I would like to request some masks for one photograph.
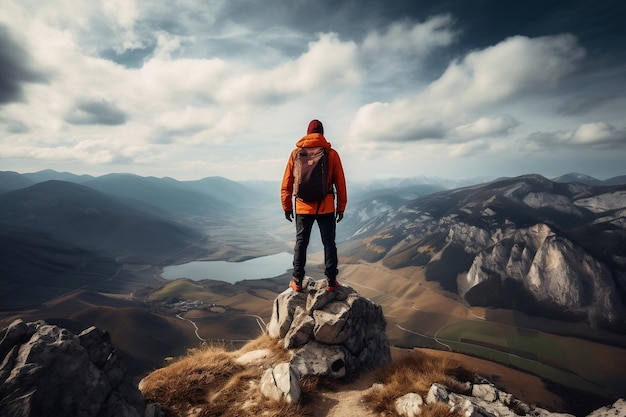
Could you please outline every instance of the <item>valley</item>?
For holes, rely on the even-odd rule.
[[[469,363],[481,358],[504,366],[512,373],[525,372],[543,380],[544,388],[568,397],[613,399],[626,396],[626,338],[624,309],[626,244],[624,186],[564,185],[530,175],[493,184],[479,184],[449,191],[406,186],[381,190],[356,189],[344,221],[338,228],[341,282],[383,307],[390,340],[396,349],[431,348],[442,354],[465,354]],[[162,279],[162,267],[201,260],[238,262],[292,250],[294,225],[285,221],[269,185],[266,191],[248,191],[223,179],[186,183],[132,177],[137,188],[120,188],[114,175],[105,181],[80,177],[98,185],[100,191],[76,183],[42,182],[0,194],[0,210],[6,217],[0,224],[0,285],[0,326],[4,328],[18,317],[26,321],[44,320],[78,333],[92,324],[108,331],[136,379],[202,343],[218,343],[236,347],[262,333],[277,295],[288,288],[289,272],[273,278],[243,280],[233,284],[216,280]],[[314,228],[306,273],[317,279],[323,278],[321,247]],[[516,379],[499,369],[497,378],[510,384]],[[530,281],[547,285],[543,291],[527,285]],[[161,204],[169,195],[178,197],[178,203]],[[559,304],[558,294],[567,294],[567,303]],[[545,266],[557,262],[555,272]],[[523,387],[507,386],[509,393]],[[540,298],[552,292],[555,298]],[[154,192],[142,194],[142,187]]]

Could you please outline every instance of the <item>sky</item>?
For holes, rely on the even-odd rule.
[[[191,180],[217,175],[234,180],[280,180],[290,152],[313,118],[323,121],[326,138],[339,153],[348,181],[428,176],[452,179],[489,178],[537,173],[552,178],[574,171],[603,179],[626,174],[626,3],[622,0],[475,0],[342,0],[54,0],[0,0],[0,170],[24,173],[47,169],[98,176],[113,172]]]

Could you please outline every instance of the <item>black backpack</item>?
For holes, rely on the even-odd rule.
[[[328,185],[329,160],[327,151],[322,147],[312,147],[310,148],[299,148],[296,152],[294,163],[294,195],[304,201],[309,202],[322,201],[330,191]]]

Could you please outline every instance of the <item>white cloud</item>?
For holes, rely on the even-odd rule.
[[[489,145],[486,141],[482,140],[472,140],[467,142],[451,144],[444,149],[444,153],[452,157],[465,157],[471,155],[480,153],[484,153],[489,150]]]
[[[320,34],[318,41],[308,43],[308,51],[294,60],[284,62],[272,69],[255,73],[251,72],[241,75],[236,75],[225,82],[219,90],[218,99],[228,103],[234,102],[245,103],[272,104],[293,96],[298,96],[328,91],[344,84],[354,84],[359,82],[362,76],[358,63],[357,46],[352,42],[343,42],[334,34]]]
[[[422,23],[412,23],[408,21],[393,22],[383,34],[377,31],[368,34],[364,40],[362,47],[365,53],[381,54],[414,54],[423,55],[433,50],[450,44],[455,40],[456,32],[451,29],[453,22],[452,16],[447,15],[440,15],[432,18]]]
[[[505,134],[515,127],[519,125],[519,122],[512,117],[507,115],[493,118],[487,117],[482,117],[471,123],[459,126],[455,128],[453,134],[461,138],[466,139],[476,138],[490,136],[495,136]]]
[[[581,125],[575,132],[572,138],[573,143],[584,145],[587,144],[602,144],[611,145],[613,144],[618,145],[626,142],[626,129],[617,129],[613,126],[600,122],[595,123],[589,123]]]
[[[523,37],[511,38],[485,50],[472,52],[461,61],[452,63],[442,75],[424,90],[411,97],[387,103],[370,103],[359,109],[349,131],[352,140],[393,141],[408,141],[443,138],[460,126],[460,132],[467,128],[468,122],[488,106],[502,105],[514,100],[517,95],[538,94],[553,87],[563,78],[572,72],[585,54],[571,35],[531,39]],[[500,116],[498,124],[505,130],[513,126],[507,116]],[[488,128],[484,120],[482,128],[495,129],[493,120]],[[480,127],[475,125],[472,129],[476,132]]]
[[[190,37],[182,37],[177,35],[173,35],[166,32],[160,31],[156,33],[156,45],[155,49],[153,53],[153,57],[161,59],[170,59],[172,54],[180,50],[184,41],[191,41],[194,39]]]
[[[152,58],[139,70],[125,70],[119,86],[126,89],[117,93],[128,95],[128,101],[138,107],[143,106],[151,110],[188,105],[205,105],[214,103],[218,91],[233,69],[224,61],[218,58],[204,59],[178,59],[174,60],[157,58]]]
[[[111,20],[116,22],[119,26],[128,30],[132,30],[139,13],[138,12],[136,2],[133,0],[108,0],[102,3],[103,10],[106,16],[108,16]]]
[[[0,145],[0,155],[6,158],[24,158],[48,161],[62,161],[73,163],[79,161],[88,165],[132,163],[153,163],[163,159],[163,154],[141,146],[125,144],[121,142],[104,139],[84,139],[73,145],[57,144],[50,146],[33,144],[21,145],[10,145],[4,144]]]
[[[286,155],[313,116],[322,119],[328,127],[329,139],[341,151],[345,165],[365,176],[374,175],[367,162],[375,159],[377,170],[409,174],[418,169],[447,170],[446,158],[455,158],[449,169],[472,168],[471,160],[494,161],[508,156],[512,147],[524,154],[547,149],[612,150],[624,149],[624,126],[620,118],[620,90],[610,81],[623,74],[623,68],[609,67],[595,71],[593,61],[579,66],[585,54],[572,34],[533,38],[515,36],[483,49],[466,50],[469,37],[475,46],[484,37],[466,32],[472,25],[463,15],[436,15],[423,21],[417,14],[382,25],[387,13],[340,25],[337,18],[315,22],[301,12],[311,5],[304,2],[295,8],[249,16],[249,3],[226,0],[163,0],[111,0],[107,2],[3,0],[0,21],[24,50],[21,68],[36,71],[37,79],[13,78],[16,92],[3,102],[0,117],[0,157],[21,171],[23,164],[42,167],[68,165],[103,171],[119,170],[174,174],[183,171],[186,177],[218,175],[255,178],[282,174]],[[594,69],[592,76],[567,84],[580,70]],[[369,33],[360,32],[374,22],[378,27]],[[441,68],[443,58],[452,56],[448,66]],[[363,12],[362,6],[341,10]],[[567,100],[569,112],[562,111]]]
[[[576,130],[563,130],[551,132],[535,132],[529,136],[529,145],[539,149],[550,149],[561,148],[565,149],[573,146],[587,148],[592,147],[612,149],[622,149],[626,143],[626,128],[619,129],[609,124],[601,122],[581,124]]]
[[[217,58],[181,58],[185,47],[195,39],[161,32],[154,33],[157,45],[152,56],[139,68],[128,68],[106,59],[85,54],[77,31],[68,31],[51,24],[55,19],[42,10],[46,18],[30,19],[27,42],[37,60],[36,64],[54,74],[49,83],[30,86],[26,89],[26,101],[4,107],[3,126],[23,126],[19,129],[11,129],[13,134],[20,134],[21,145],[0,146],[0,155],[45,160],[75,161],[90,164],[142,163],[162,154],[165,147],[182,147],[168,156],[183,155],[185,147],[225,143],[248,131],[256,113],[261,114],[287,100],[313,102],[345,85],[350,86],[357,84],[363,75],[358,64],[358,47],[352,42],[342,42],[336,34],[319,34],[301,55],[275,62],[272,68],[256,68],[249,64]],[[120,22],[130,31],[137,14],[136,10],[109,11],[110,19]],[[73,25],[81,28],[89,19],[89,14],[82,9]],[[93,127],[99,125],[97,132]]]
[[[549,37],[531,38],[520,36],[511,38],[484,50],[470,53],[460,62],[453,63],[438,80],[433,83],[425,93],[425,98],[453,100],[456,105],[454,109],[495,104],[509,98],[518,93],[537,92],[553,87],[564,77],[573,72],[584,56],[584,50],[578,46],[576,39],[569,34]]]

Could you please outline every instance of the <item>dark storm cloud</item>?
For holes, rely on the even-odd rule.
[[[45,80],[44,75],[32,67],[30,58],[26,50],[14,40],[6,27],[0,24],[0,105],[21,100],[23,93],[22,87],[24,83],[35,82],[40,82]]]
[[[86,100],[77,103],[76,108],[67,115],[65,119],[68,123],[83,125],[81,124],[98,125],[120,125],[126,122],[127,116],[125,112],[120,109],[113,103],[102,100]]]

